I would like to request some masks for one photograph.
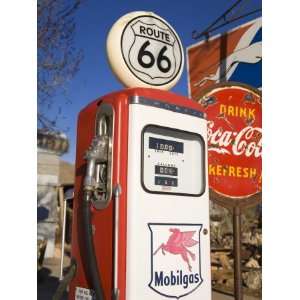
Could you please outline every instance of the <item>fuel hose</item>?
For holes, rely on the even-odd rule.
[[[94,248],[93,235],[92,225],[91,221],[90,198],[90,192],[86,190],[83,205],[83,222],[85,245],[86,249],[85,257],[85,261],[89,277],[90,281],[91,279],[92,288],[94,291],[96,296],[96,300],[105,300],[103,287],[101,279],[98,270],[97,265],[97,261]]]

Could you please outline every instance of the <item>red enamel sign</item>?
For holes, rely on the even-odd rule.
[[[209,187],[220,195],[232,198],[241,198],[248,197],[261,191],[262,149],[262,124],[261,97],[259,92],[244,86],[232,85],[227,84],[216,86],[201,97],[199,101],[207,115],[208,125],[208,139]]]

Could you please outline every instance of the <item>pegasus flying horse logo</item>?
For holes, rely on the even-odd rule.
[[[187,248],[195,246],[199,242],[192,238],[196,232],[197,231],[188,231],[182,232],[178,229],[176,228],[172,228],[168,230],[172,233],[168,240],[166,244],[161,244],[159,248],[154,252],[154,256],[161,248],[163,255],[165,255],[165,251],[171,253],[169,254],[181,255],[182,259],[187,263],[189,271],[192,271],[192,267],[189,261],[189,259],[188,255],[190,256],[192,260],[195,260],[195,254],[188,250]]]
[[[152,223],[148,224],[151,234],[151,278],[149,287],[157,293],[164,296],[178,299],[187,295],[193,292],[202,284],[203,280],[201,275],[200,238],[200,233],[202,228],[202,224],[176,224]]]

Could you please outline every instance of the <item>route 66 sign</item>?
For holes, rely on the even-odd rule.
[[[114,24],[109,33],[107,40],[107,53],[110,64],[114,72],[122,83],[128,87],[150,87],[168,90],[176,84],[179,79],[183,69],[184,60],[182,45],[178,36],[172,27],[164,20],[152,12],[133,12],[122,17]]]

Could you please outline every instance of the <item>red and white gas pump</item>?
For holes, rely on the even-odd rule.
[[[172,298],[192,300],[200,299],[211,300],[209,212],[207,164],[207,123],[199,105],[187,98],[157,88],[170,88],[181,74],[183,62],[182,47],[177,35],[167,23],[154,14],[142,12],[124,16],[116,24],[123,24],[121,38],[127,35],[126,42],[131,43],[131,47],[125,45],[128,60],[124,59],[123,65],[119,62],[120,69],[124,69],[126,65],[130,65],[126,77],[128,81],[127,86],[133,85],[142,87],[125,89],[99,98],[90,104],[80,112],[78,121],[76,167],[76,176],[72,235],[72,257],[76,262],[76,273],[70,285],[69,300],[80,299],[158,300]],[[144,66],[148,71],[149,76],[140,68]],[[182,58],[178,64],[178,54]],[[129,38],[130,33],[136,38]],[[134,67],[140,62],[139,68]],[[175,46],[176,39],[179,45]]]

